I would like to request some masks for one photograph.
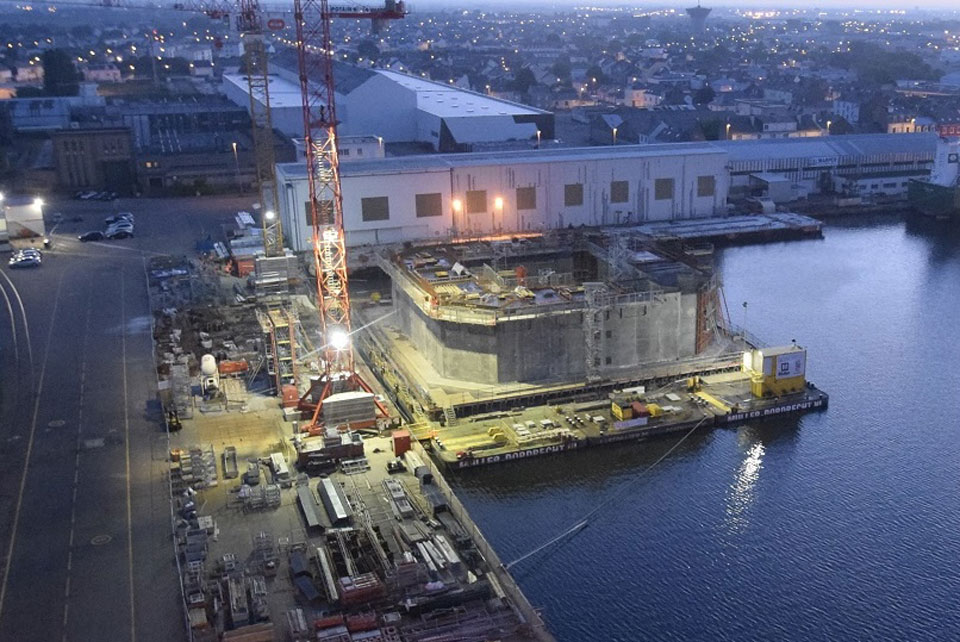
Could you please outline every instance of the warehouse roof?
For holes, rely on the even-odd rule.
[[[867,134],[803,138],[769,139],[738,141],[718,141],[714,144],[729,153],[731,162],[744,161],[761,161],[782,158],[816,157],[833,158],[844,156],[864,156],[895,153],[917,153],[934,155],[937,137],[933,132],[919,134]]]
[[[668,144],[626,145],[594,147],[558,148],[531,150],[419,155],[349,162],[342,164],[340,168],[342,176],[431,171],[446,171],[456,167],[482,166],[512,164],[577,162],[593,160],[670,157],[696,155],[701,156],[724,155],[725,151],[710,143],[674,143]],[[278,168],[286,178],[304,178],[306,170],[304,163],[278,164]]]
[[[548,112],[516,103],[494,98],[453,86],[393,71],[380,69],[375,72],[392,80],[401,86],[415,93],[417,97],[417,105],[419,109],[442,118],[457,116],[524,115],[544,114]]]
[[[268,77],[268,86],[271,108],[302,107],[301,91],[299,85],[271,73]],[[223,82],[235,85],[245,93],[248,92],[248,80],[246,75],[240,74],[230,74],[224,73]]]

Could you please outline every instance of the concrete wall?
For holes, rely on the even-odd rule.
[[[583,312],[578,310],[555,314],[532,314],[500,321],[495,326],[435,320],[426,315],[411,297],[422,296],[415,288],[399,286],[394,283],[393,298],[402,331],[441,375],[450,378],[488,384],[520,381],[575,380],[586,376],[585,342]],[[601,370],[675,360],[696,355],[696,293],[665,293],[656,301],[615,306],[604,312],[600,344]]]
[[[669,156],[562,162],[503,164],[454,168],[452,176],[453,197],[465,201],[466,190],[487,190],[488,212],[468,215],[465,211],[454,221],[457,229],[476,234],[498,231],[531,231],[583,225],[589,226],[706,217],[722,214],[726,198],[728,179],[723,155],[678,155]],[[517,187],[534,187],[536,191],[536,210],[518,210],[516,191]],[[673,199],[657,200],[653,189],[657,178],[674,178]],[[583,204],[578,206],[565,206],[565,186],[569,184],[583,184]],[[610,193],[612,181],[626,181],[629,186],[627,203],[610,203]],[[716,183],[713,197],[697,197],[697,178],[706,175],[714,176]],[[501,212],[494,207],[497,195],[503,199],[504,205]]]
[[[487,326],[462,324],[440,321],[430,318],[414,303],[409,292],[402,290],[394,282],[393,287],[393,298],[399,324],[403,332],[417,348],[420,353],[441,375],[452,378],[483,383],[497,383],[499,379],[497,361],[497,339],[494,326]]]
[[[400,173],[372,176],[343,176],[341,180],[343,193],[344,220],[347,246],[353,246],[398,242],[413,239],[432,239],[448,234],[450,223],[449,172],[441,170],[412,174]],[[281,173],[281,212],[284,232],[288,245],[296,251],[307,251],[313,231],[306,215],[305,206],[309,199],[307,180],[285,180]],[[362,221],[362,199],[369,196],[389,196],[389,219],[381,221]],[[416,217],[416,195],[422,193],[441,193],[443,215],[438,217]]]

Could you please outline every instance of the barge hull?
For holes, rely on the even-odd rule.
[[[439,457],[434,457],[442,465],[451,470],[460,470],[579,450],[608,444],[640,440],[687,431],[700,424],[702,429],[736,426],[752,420],[824,410],[828,407],[829,395],[815,388],[810,388],[804,395],[803,399],[793,399],[759,408],[719,415],[703,420],[659,424],[635,429],[608,433],[599,436],[530,448],[486,456],[474,456],[454,461],[446,461]]]

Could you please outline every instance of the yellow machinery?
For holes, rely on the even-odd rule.
[[[631,419],[633,416],[633,411],[631,402],[624,399],[618,400],[616,399],[612,401],[611,408],[611,412],[614,418],[619,421],[623,421]]]
[[[750,376],[752,396],[759,398],[785,395],[802,391],[806,385],[805,372],[806,350],[794,343],[788,346],[757,349],[744,352],[742,370]]]

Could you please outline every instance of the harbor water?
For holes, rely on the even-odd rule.
[[[642,472],[677,443],[678,435],[468,471],[452,477],[451,483],[505,563],[516,559],[579,522],[599,506],[585,528],[512,568],[520,585],[561,642],[661,640],[946,640],[960,637],[960,457],[960,235],[939,228],[890,219],[828,225],[824,239],[724,249],[719,258],[731,318],[773,345],[796,340],[808,349],[808,377],[832,396],[828,411],[694,434],[646,474]]]

